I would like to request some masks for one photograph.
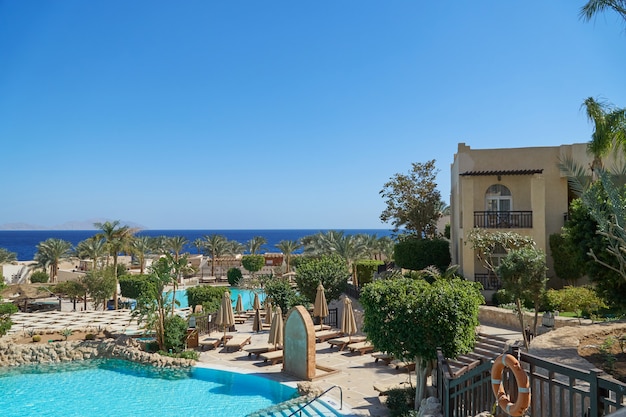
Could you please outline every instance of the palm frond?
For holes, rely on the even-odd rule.
[[[591,183],[591,174],[587,168],[577,162],[572,157],[566,156],[558,159],[559,161],[557,165],[559,169],[567,178],[570,188],[577,196],[581,196]]]

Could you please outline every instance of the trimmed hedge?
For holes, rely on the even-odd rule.
[[[448,240],[438,239],[427,239],[407,238],[398,243],[394,247],[394,258],[396,265],[402,268],[416,271],[424,269],[430,266],[435,266],[441,271],[445,271],[451,263],[449,244]]]
[[[218,307],[219,305],[224,293],[230,289],[227,287],[198,286],[187,288],[187,293],[188,303],[193,312],[196,305],[212,304],[217,303]]]
[[[372,282],[374,274],[378,271],[378,266],[384,265],[384,262],[379,260],[358,260],[353,265],[356,271],[356,275],[359,286]]]

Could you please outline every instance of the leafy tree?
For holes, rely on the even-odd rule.
[[[115,284],[113,288],[113,296],[114,308],[118,309],[118,296],[117,292],[118,276],[117,272],[118,256],[120,252],[127,251],[130,246],[132,237],[135,232],[135,230],[127,226],[121,226],[120,221],[117,220],[112,222],[99,223],[94,223],[95,227],[101,230],[101,233],[96,235],[97,238],[104,239],[108,252],[113,258],[113,268]]]
[[[186,320],[179,316],[174,314],[166,317],[164,321],[164,350],[173,352],[174,353],[178,353],[184,350],[188,326]]]
[[[102,307],[106,311],[106,303],[114,292],[118,292],[113,288],[117,286],[116,275],[112,266],[102,269],[88,271],[83,279],[83,282],[87,290],[93,301],[95,309]]]
[[[227,277],[229,284],[229,285],[234,287],[238,286],[241,281],[243,277],[243,275],[240,269],[238,268],[232,267],[234,268],[230,268],[227,272]]]
[[[187,290],[188,303],[192,310],[193,311],[197,305],[202,305],[205,312],[214,312],[218,310],[221,301],[223,297],[224,292],[228,291],[227,287],[198,286],[194,287],[189,287]]]
[[[527,298],[533,300],[535,313],[534,317],[533,334],[537,334],[538,320],[538,315],[547,280],[546,273],[547,268],[544,253],[537,249],[529,247],[524,247],[520,249],[510,251],[502,261],[497,269],[498,273],[502,280],[503,286],[507,292],[511,293],[515,299],[520,325],[527,351],[529,347],[529,341],[525,331],[524,316],[522,308],[522,299]]]
[[[303,258],[298,261],[296,269],[297,274],[295,280],[300,293],[305,296],[308,301],[313,303],[316,295],[317,287],[320,283],[324,286],[326,299],[330,302],[331,300],[338,299],[347,286],[347,281],[350,274],[344,259],[337,255],[323,255],[318,258]]]
[[[72,301],[73,305],[73,309],[75,312],[76,308],[77,300],[85,295],[87,290],[85,286],[82,282],[78,281],[66,281],[56,285],[54,288],[54,293],[67,296]]]
[[[273,305],[278,305],[285,314],[288,310],[297,305],[305,305],[309,303],[304,296],[298,294],[291,286],[288,280],[280,278],[276,279],[269,277],[262,278],[263,286],[265,292],[268,299],[271,299]]]
[[[262,269],[265,264],[265,260],[264,256],[260,255],[244,255],[241,260],[242,266],[254,276],[254,274]]]
[[[40,270],[36,270],[38,271],[35,271],[31,274],[30,279],[31,283],[47,283],[49,280],[49,276],[47,272]]]
[[[9,263],[13,263],[17,261],[17,255],[15,252],[11,252],[4,248],[0,248],[0,265]]]
[[[407,278],[375,281],[365,286],[361,294],[360,301],[364,308],[364,330],[376,349],[390,353],[396,357],[415,361],[417,380],[415,398],[415,408],[419,407],[421,400],[424,396],[427,377],[436,362],[436,352],[439,347],[447,358],[453,358],[472,350],[475,343],[475,329],[478,324],[479,305],[484,302],[478,283],[457,279],[449,280],[437,279],[431,284],[423,280],[415,280]]]
[[[122,296],[129,298],[136,299],[140,297],[144,294],[150,291],[150,279],[149,275],[143,274],[137,275],[133,275],[128,274],[119,276],[119,280],[120,288]]]
[[[408,233],[424,238],[436,236],[436,223],[440,217],[441,197],[440,193],[436,188],[436,180],[435,160],[431,160],[425,163],[413,163],[412,168],[408,174],[395,174],[383,187],[380,193],[385,200],[386,207],[379,217],[382,222],[391,222],[396,232],[404,228]]]
[[[56,278],[58,271],[59,264],[61,260],[69,257],[70,255],[72,246],[70,242],[60,239],[50,238],[37,245],[37,251],[35,254],[34,259],[37,263],[37,264],[45,269],[49,268],[50,272],[49,271],[50,282],[52,283],[56,282]]]
[[[576,256],[578,252],[577,246],[569,237],[566,233],[551,234],[549,238],[549,243],[553,261],[553,266],[556,276],[563,280],[571,285],[578,281],[583,276],[584,264],[583,260],[580,256]]]
[[[8,332],[12,326],[13,322],[11,321],[10,316],[18,311],[18,308],[12,303],[0,303],[0,336],[4,336]]]
[[[497,268],[498,266],[493,255],[499,250],[503,250],[507,253],[513,250],[524,248],[532,248],[536,245],[534,241],[531,237],[521,235],[515,232],[501,231],[495,231],[491,232],[484,229],[474,228],[468,233],[468,240],[471,244],[472,248],[475,252],[477,257],[484,267],[498,276]]]
[[[449,241],[442,239],[421,239],[412,235],[401,239],[395,246],[394,251],[394,258],[397,266],[407,269],[414,270],[420,270],[430,266],[434,266],[441,270],[445,270],[449,266],[451,261]]]

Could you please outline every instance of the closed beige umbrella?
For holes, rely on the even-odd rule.
[[[242,314],[244,311],[242,298],[241,293],[239,293],[237,299],[235,310],[237,313],[238,314]]]
[[[253,328],[252,326],[253,331],[258,333],[259,332],[262,330],[262,322],[260,316],[260,312],[257,308],[257,310],[255,310],[255,314],[253,324]]]
[[[317,288],[317,291],[314,306],[313,317],[320,317],[320,329],[323,329],[323,319],[329,315],[329,313],[324,291],[324,286],[320,283]]]
[[[357,327],[353,309],[352,308],[352,302],[349,297],[345,297],[344,300],[341,329],[342,333],[349,335],[349,341],[351,341],[351,336],[357,332]]]
[[[275,310],[274,316],[271,324],[269,336],[268,343],[273,344],[275,349],[276,349],[278,345],[283,345],[284,332],[283,327],[282,309],[278,305]]]
[[[265,302],[265,311],[266,309],[265,316],[265,321],[264,319],[265,324],[271,325],[272,321],[272,305],[269,299],[266,299]]]
[[[218,310],[216,321],[216,325],[224,327],[224,335],[223,342],[225,345],[226,337],[226,333],[228,328],[234,325],[234,316],[232,307],[232,303],[230,297],[230,292],[226,291],[223,296],[222,302]]]
[[[260,310],[261,308],[261,306],[258,293],[255,292],[254,294],[253,307],[254,310]]]

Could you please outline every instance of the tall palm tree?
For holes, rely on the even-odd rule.
[[[146,256],[152,252],[151,241],[150,237],[146,236],[135,236],[132,240],[131,245],[133,254],[136,256],[138,261],[140,265],[140,274],[144,275],[145,267],[145,262]]]
[[[622,108],[618,108],[590,97],[584,101],[583,105],[586,111],[587,117],[594,125],[594,130],[592,134],[591,140],[588,144],[588,151],[594,158],[592,165],[592,171],[604,168],[602,159],[608,155],[613,150],[617,151],[626,149],[626,109]]]
[[[228,241],[226,237],[222,235],[216,234],[213,234],[205,236],[205,245],[206,251],[210,254],[211,260],[211,276],[215,276],[215,262],[217,258],[223,255],[226,251],[228,247]]]
[[[70,242],[60,239],[50,238],[42,242],[37,245],[37,251],[35,255],[35,261],[45,269],[50,268],[49,277],[50,275],[50,283],[56,282],[59,264],[61,260],[70,256],[72,246]]]
[[[93,271],[97,268],[99,259],[105,255],[106,251],[104,239],[93,236],[78,243],[75,251],[77,256],[81,259],[87,258],[93,261]]]
[[[611,9],[618,13],[626,21],[626,0],[589,0],[581,9],[580,14],[582,18],[588,21],[592,18],[598,13],[606,11],[607,9]]]
[[[286,272],[290,272],[291,270],[290,266],[293,255],[296,251],[303,246],[298,242],[293,240],[283,240],[275,245],[283,254],[285,258],[286,266]]]
[[[185,247],[189,242],[187,238],[183,236],[173,236],[168,239],[168,247],[174,255],[174,260],[177,261],[183,251]]]
[[[256,236],[252,238],[247,242],[247,247],[250,254],[255,255],[259,253],[267,242],[266,238],[262,236]]]
[[[198,254],[202,254],[204,250],[205,245],[204,241],[200,238],[196,238],[192,243],[193,245],[196,249],[198,253]]]
[[[118,220],[111,222],[99,223],[94,223],[95,227],[102,231],[97,236],[105,240],[106,246],[110,255],[113,257],[113,267],[115,282],[115,288],[113,294],[114,308],[118,310],[118,281],[117,270],[118,256],[120,252],[125,251],[129,248],[131,238],[136,231],[127,226],[121,226],[120,221]]]

